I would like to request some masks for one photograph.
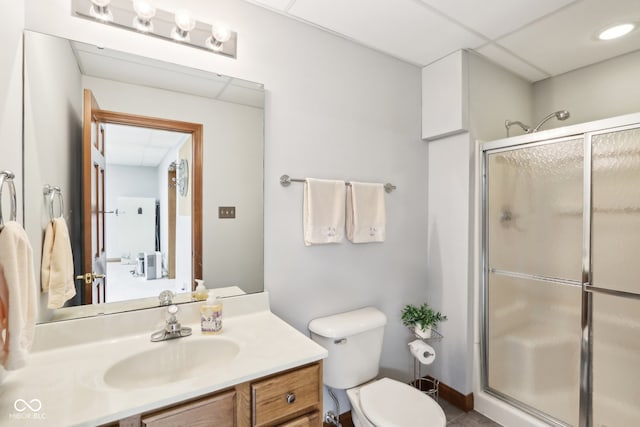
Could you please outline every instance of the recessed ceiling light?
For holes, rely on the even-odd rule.
[[[599,32],[598,37],[601,40],[610,40],[618,38],[626,35],[635,29],[635,25],[631,23],[626,23],[622,24],[617,24],[606,28]]]

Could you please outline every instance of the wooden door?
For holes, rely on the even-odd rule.
[[[106,295],[106,262],[105,239],[105,155],[105,126],[96,117],[96,113],[99,109],[98,103],[90,90],[84,89],[83,145],[83,270],[82,278],[84,285],[84,304],[104,303]]]

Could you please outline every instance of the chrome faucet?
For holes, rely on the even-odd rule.
[[[171,291],[169,290],[165,290],[160,293],[158,297],[159,299],[159,305],[162,306],[168,306],[172,304],[172,299],[174,295],[175,294]]]
[[[152,333],[151,338],[151,342],[157,342],[169,340],[188,336],[192,334],[192,329],[189,327],[184,327],[177,321],[176,314],[179,310],[176,305],[171,305],[166,309],[170,315],[166,323],[165,328],[159,331]]]

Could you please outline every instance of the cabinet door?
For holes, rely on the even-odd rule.
[[[151,414],[142,417],[142,426],[151,427],[235,427],[235,412],[236,394],[234,390],[227,392],[215,395],[195,401],[176,406]]]
[[[320,390],[321,369],[319,364],[314,364],[303,368],[259,381],[251,385],[253,408],[253,426],[277,425],[278,421],[285,419],[317,409],[322,397]]]

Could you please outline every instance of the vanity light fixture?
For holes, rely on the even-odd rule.
[[[224,23],[216,22],[212,25],[197,20],[191,12],[185,9],[179,9],[174,12],[160,9],[155,7],[154,0],[70,0],[72,4],[72,15],[115,27],[134,31],[143,34],[186,45],[229,57],[236,58],[237,52],[237,33]]]
[[[151,20],[155,15],[156,9],[153,5],[152,0],[133,0],[133,7],[136,15],[133,19],[133,26],[139,31],[145,33],[154,31],[154,26]]]
[[[91,0],[91,6],[89,12],[90,16],[100,21],[105,22],[113,22],[113,15],[111,11],[108,6],[111,0]]]
[[[635,24],[631,23],[623,23],[610,26],[602,30],[598,34],[598,39],[604,41],[616,39],[624,36],[628,34],[635,29]]]
[[[186,41],[186,42],[190,41],[190,32],[195,28],[196,24],[196,20],[192,17],[191,12],[185,9],[181,9],[175,12],[175,26],[171,32],[171,37],[175,40],[181,42]]]

